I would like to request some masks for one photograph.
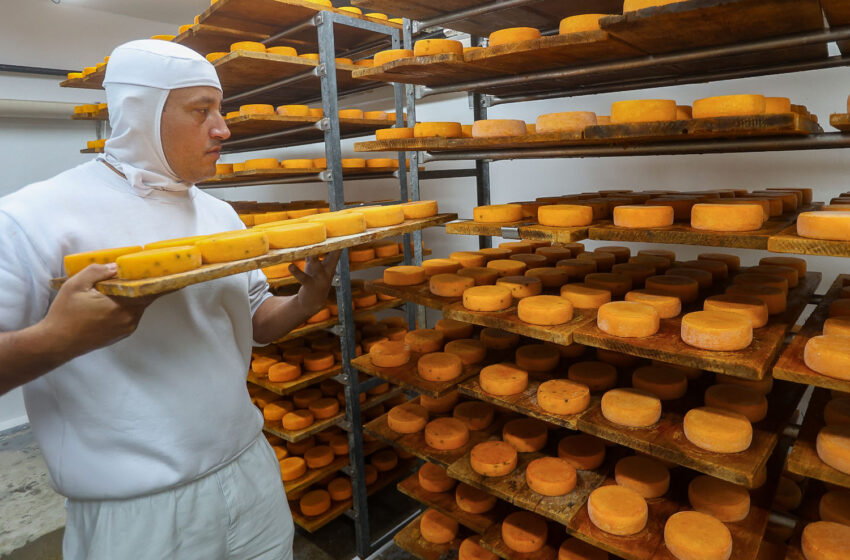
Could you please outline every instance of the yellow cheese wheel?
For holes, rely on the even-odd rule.
[[[657,332],[660,326],[659,314],[653,306],[642,303],[624,301],[620,302],[610,302],[603,305],[597,311],[597,327],[604,332],[618,337],[639,338],[651,336]]]
[[[540,457],[532,461],[527,465],[525,473],[527,485],[532,491],[545,496],[563,496],[569,493],[576,487],[576,469],[566,461],[560,458],[552,457]]]
[[[274,54],[288,56],[297,56],[297,52],[294,48],[286,46],[277,46],[273,47],[267,47],[266,52],[270,54]]]
[[[220,263],[260,256],[268,252],[269,246],[268,237],[264,231],[246,231],[228,234],[214,235],[198,241],[195,245],[201,253],[204,263]]]
[[[587,111],[573,111],[569,112],[551,113],[538,116],[535,127],[537,133],[542,134],[546,133],[569,132],[582,132],[586,126],[592,126],[597,124],[595,113]]]
[[[609,390],[603,394],[601,401],[601,412],[606,419],[613,423],[625,426],[639,428],[651,426],[660,420],[661,413],[661,401],[655,395],[639,389],[631,388],[618,388]]]
[[[678,316],[681,312],[681,300],[675,296],[651,290],[633,290],[626,293],[624,301],[641,303],[652,306],[656,311],[660,319],[666,319]]]
[[[459,509],[468,513],[479,514],[492,510],[496,503],[496,498],[487,492],[473,487],[463,483],[459,483],[455,492],[455,499]],[[515,450],[508,445],[498,441],[488,442],[487,443],[499,445],[501,450],[507,455],[512,454],[515,463],[517,455]],[[478,463],[481,468],[480,460],[483,455],[486,460],[486,453],[482,453],[483,449],[479,448],[477,455],[479,461],[473,462],[473,454],[470,452],[470,462],[471,466]],[[490,460],[496,459],[491,464],[495,464],[499,458],[490,457]]]
[[[801,546],[803,554],[806,560],[841,560],[847,556],[847,544],[850,540],[850,527],[837,523],[825,521],[820,521],[807,524],[803,530],[801,538]]]
[[[448,476],[445,468],[430,462],[425,462],[420,468],[418,472],[418,481],[420,486],[427,492],[438,493],[447,492],[455,488],[456,483],[458,482]]]
[[[266,52],[266,48],[265,45],[259,42],[249,41],[242,41],[231,44],[230,48],[230,52],[240,51],[261,52]]]
[[[685,416],[683,422],[684,434],[689,441],[700,448],[717,453],[736,453],[748,449],[752,441],[753,430],[750,421],[743,415],[723,409],[710,407],[692,408]]]
[[[572,381],[587,386],[591,392],[596,392],[605,391],[615,386],[617,382],[617,371],[615,367],[607,363],[599,361],[583,361],[572,364],[568,370],[568,378]]]
[[[587,510],[589,518],[594,525],[605,532],[620,536],[632,535],[643,530],[646,525],[648,514],[648,507],[644,498],[634,491],[628,488],[616,485],[606,485],[596,489],[589,495],[587,503]]]
[[[487,268],[495,271],[499,273],[500,277],[509,277],[523,275],[527,267],[525,263],[520,260],[512,259],[495,259],[497,260],[492,260],[487,263]],[[536,280],[540,281],[539,278]]]
[[[139,252],[144,249],[140,246],[132,246],[130,247],[124,247],[71,254],[65,256],[63,260],[66,275],[71,277],[91,264],[106,264],[113,263],[121,256]]]
[[[479,380],[482,390],[493,395],[505,396],[519,393],[525,390],[528,384],[528,373],[512,364],[495,364],[482,368],[479,376]]]
[[[365,219],[367,228],[373,228],[384,227],[401,224],[404,220],[404,213],[401,205],[389,205],[385,206],[366,208],[358,208],[356,213],[362,213]]]
[[[518,511],[507,515],[501,525],[501,533],[504,544],[511,550],[521,553],[532,553],[542,549],[546,542],[548,534],[548,525],[544,518],[536,514],[526,511]]]
[[[389,50],[381,51],[376,53],[373,58],[374,66],[380,66],[396,60],[413,57],[415,53],[409,49],[391,49]]]
[[[458,560],[498,560],[498,556],[483,547],[479,544],[481,536],[473,536],[467,538],[462,541],[458,550]]]
[[[463,294],[463,304],[465,308],[474,311],[501,311],[509,308],[512,304],[513,300],[510,289],[502,286],[475,286],[465,290]]]
[[[672,100],[631,100],[629,101],[619,101],[612,104],[611,115],[611,124],[617,124],[651,122],[672,121],[676,119],[676,102]]]
[[[538,39],[542,36],[538,29],[527,27],[516,27],[498,30],[490,33],[488,44],[490,47],[530,40]]]
[[[438,212],[438,204],[436,200],[419,200],[421,201],[416,201],[404,203],[401,205],[406,219],[420,219],[430,217],[436,215]]]
[[[613,221],[615,226],[629,228],[647,228],[664,227],[672,225],[674,220],[674,212],[672,206],[634,205],[622,205],[614,208],[613,213]]]
[[[454,122],[424,122],[415,124],[414,129],[414,138],[421,138],[436,137],[447,138],[458,138],[462,136],[462,131],[460,123]]]
[[[817,239],[844,241],[850,241],[850,213],[839,211],[820,211],[816,212],[802,212],[797,218],[797,234],[802,237]]]
[[[786,97],[765,97],[765,113],[769,114],[784,113],[792,113],[790,99]]]
[[[376,140],[381,141],[399,139],[406,139],[414,137],[414,127],[402,127],[400,128],[394,128],[380,129],[376,130]]]
[[[559,26],[559,34],[563,35],[571,33],[576,33],[596,30],[600,29],[599,19],[609,14],[581,14],[568,17],[561,20]]]
[[[593,220],[593,213],[591,208],[587,206],[562,204],[556,205],[548,205],[540,207],[537,214],[538,222],[542,225],[560,227],[569,227],[586,226],[591,224]]]
[[[463,372],[463,363],[457,355],[443,352],[432,352],[421,356],[417,363],[417,371],[422,378],[428,381],[440,382],[449,381],[458,377]]]
[[[419,266],[406,265],[389,267],[384,270],[383,277],[384,283],[394,286],[411,286],[420,284],[426,281],[427,277],[425,269]]]
[[[275,109],[272,105],[268,104],[249,104],[240,106],[239,111],[240,115],[246,116],[253,115],[271,115],[275,114]]]
[[[750,509],[750,494],[746,488],[711,476],[701,475],[694,478],[690,483],[688,489],[688,498],[691,505],[696,511],[710,515],[723,522],[732,523],[741,521],[748,516]]]
[[[519,319],[524,322],[536,325],[551,326],[563,324],[569,322],[573,316],[573,307],[569,300],[557,296],[539,295],[521,299],[517,305],[517,314]]]
[[[831,490],[822,496],[819,503],[819,516],[822,521],[836,522],[850,527],[850,490],[840,488],[836,488]]]
[[[458,523],[451,518],[433,509],[427,509],[420,519],[420,532],[423,539],[429,543],[440,544],[450,543],[457,535],[458,529]]]
[[[244,170],[246,171],[264,169],[278,169],[280,165],[279,161],[274,158],[257,158],[244,161]]]
[[[445,352],[457,355],[465,365],[473,365],[481,362],[485,359],[487,347],[479,340],[467,338],[458,338],[447,343],[444,348]]]
[[[436,274],[430,277],[429,282],[429,289],[432,294],[442,297],[462,297],[464,291],[468,288],[472,287],[476,284],[472,278],[449,273],[443,274]]]
[[[506,137],[523,136],[527,134],[527,130],[525,122],[521,120],[509,119],[492,119],[488,120],[479,120],[474,122],[472,129],[472,134],[473,138],[491,138]]]
[[[614,476],[617,485],[633,490],[646,499],[657,498],[666,494],[670,484],[670,474],[666,466],[660,461],[651,457],[638,455],[621,458],[616,464]]]
[[[598,468],[604,461],[606,452],[605,449],[605,444],[601,439],[585,434],[579,434],[565,437],[560,440],[558,446],[558,456],[565,460],[575,468],[581,470],[590,470]]]
[[[518,459],[517,450],[509,444],[502,441],[488,441],[475,445],[471,450],[469,459],[471,468],[477,473],[486,477],[496,477],[503,476],[512,472],[516,467]]]
[[[762,95],[729,95],[725,96],[710,97],[696,100],[693,104],[693,118],[709,118],[733,116],[744,116],[764,114],[766,106],[765,97]]]
[[[473,221],[481,223],[515,222],[522,219],[522,209],[521,205],[515,204],[503,204],[501,205],[495,205],[475,207],[473,210]]]
[[[820,459],[829,466],[846,474],[850,474],[850,425],[831,425],[823,428],[819,431],[816,441],[816,447],[817,453]]]
[[[416,433],[424,429],[428,421],[429,414],[425,408],[412,402],[393,407],[387,414],[387,419],[388,427],[395,432],[407,434],[412,433]]]
[[[705,350],[724,351],[732,351],[744,349],[749,346],[753,338],[753,329],[751,321],[746,317],[740,314],[721,311],[701,311],[687,314],[682,318],[681,331],[682,340],[689,345]]]
[[[831,336],[842,336],[846,337],[850,336],[850,317],[842,316],[837,316],[835,317],[831,317],[826,320],[823,325],[823,334]]]
[[[761,229],[763,221],[763,208],[756,204],[695,204],[692,209],[691,216],[691,226],[695,229],[713,231],[752,231]]]
[[[463,45],[460,41],[445,39],[426,39],[417,41],[414,45],[414,56],[426,56],[446,53],[451,54],[463,55]]]
[[[549,413],[561,415],[576,414],[583,411],[589,406],[590,398],[590,391],[588,386],[565,379],[551,379],[542,383],[538,387],[536,395],[538,406]]]
[[[684,373],[679,370],[673,368],[662,366],[645,366],[635,370],[632,375],[632,386],[655,395],[662,400],[671,400],[683,397],[687,389],[687,379]]]
[[[624,0],[623,13],[639,10],[652,7],[663,6],[669,4],[676,3],[682,0]]]
[[[673,556],[679,560],[728,560],[731,556],[733,545],[731,533],[725,525],[710,515],[694,511],[682,511],[672,515],[667,521],[664,528],[664,543]]]
[[[444,344],[444,336],[442,332],[435,329],[419,329],[405,333],[404,340],[409,346],[412,351],[425,354],[425,353],[436,352],[442,349]]]
[[[597,309],[603,305],[611,301],[611,292],[607,290],[588,287],[582,283],[573,283],[563,285],[560,289],[560,297],[567,300],[577,309]]]
[[[436,274],[453,274],[460,270],[460,263],[450,259],[429,259],[422,262],[422,268],[426,270],[426,275],[430,276]]]
[[[399,367],[409,362],[410,358],[410,350],[407,344],[402,341],[391,341],[387,340],[374,344],[369,350],[369,355],[372,362],[376,367]]]
[[[467,251],[458,251],[450,254],[449,258],[460,263],[461,268],[478,267],[483,267],[486,263],[485,257],[475,252]]]
[[[157,277],[180,273],[199,268],[202,263],[201,250],[196,246],[179,246],[175,247],[141,251],[124,254],[115,259],[118,277],[123,280],[130,280]]]
[[[740,314],[751,321],[753,328],[760,328],[767,324],[769,313],[767,305],[761,300],[755,297],[739,295],[726,294],[711,296],[704,301],[704,311],[720,311]]]
[[[465,445],[469,439],[469,431],[465,423],[455,418],[444,417],[429,421],[425,428],[425,441],[428,446],[434,449],[443,450],[450,450],[457,449]]]
[[[364,232],[367,228],[366,221],[364,214],[360,212],[340,213],[333,212],[326,214],[321,214],[307,217],[305,221],[319,223],[324,225],[326,229],[326,234],[328,238],[352,235]]]
[[[735,412],[744,416],[752,423],[758,422],[765,418],[768,410],[768,402],[763,394],[752,388],[736,384],[718,384],[710,387],[705,391],[705,405],[709,407],[718,408]]]
[[[363,110],[359,109],[342,109],[338,111],[338,115],[340,119],[364,119],[364,114]]]

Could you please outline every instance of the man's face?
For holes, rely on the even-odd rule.
[[[172,90],[169,94],[163,110],[161,122],[161,137],[164,154],[170,167],[181,180],[193,184],[215,175],[215,165],[220,156],[221,142],[229,138],[230,132],[221,114],[222,93],[217,88],[206,86],[199,86]]]

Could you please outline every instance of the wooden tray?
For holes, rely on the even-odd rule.
[[[272,115],[248,115],[227,119],[226,122],[231,132],[230,141],[299,128],[318,122],[321,118],[307,116],[303,117]],[[375,130],[393,126],[395,121],[386,119],[347,119],[340,119],[340,132],[342,137],[360,136],[374,134]],[[310,130],[282,136],[278,139],[284,141],[289,145],[294,145],[313,142],[322,142],[324,138],[324,132],[315,126]],[[259,139],[250,143],[240,143],[239,149],[254,147],[258,149],[267,147],[270,139]],[[228,142],[223,143],[223,152],[228,152]]]
[[[356,142],[354,146],[356,152],[387,152],[410,151],[446,152],[455,152],[486,149],[514,149],[559,146],[572,146],[584,144],[582,132],[561,132],[554,133],[529,134],[515,137],[485,138],[439,138],[435,137]]]
[[[816,448],[817,434],[825,424],[822,417],[824,407],[831,397],[828,390],[817,388],[812,395],[802,427],[787,460],[787,469],[791,472],[803,476],[820,480],[827,483],[850,488],[850,475],[842,472],[827,465],[819,458]]]
[[[84,89],[103,89],[102,82],[105,75],[105,67],[89,75],[82,78],[68,79],[60,82],[60,87],[64,87]]]
[[[225,28],[207,24],[195,24],[191,28],[176,36],[173,42],[189,47],[203,55],[213,52],[229,52],[231,44],[242,41],[249,41],[262,42],[270,36],[266,33],[255,33]]]
[[[545,326],[533,325],[520,320],[517,315],[517,308],[515,304],[505,311],[497,312],[476,312],[467,310],[461,301],[444,308],[443,317],[483,326],[497,328],[539,340],[547,341],[562,345],[570,345],[573,341],[575,332],[591,322],[595,324],[595,310],[588,310],[576,309],[572,320],[562,325],[552,326]]]
[[[835,114],[830,114],[830,125],[842,132],[850,132],[850,114],[844,113],[839,113]]]
[[[461,297],[453,298],[437,296],[430,292],[430,286],[427,281],[421,284],[413,286],[392,286],[385,283],[381,280],[375,280],[366,283],[366,287],[369,291],[399,298],[412,303],[425,306],[434,309],[441,310],[448,306],[461,300]]]
[[[80,150],[81,155],[82,154],[87,154],[104,153],[104,149],[102,148],[86,148]]]
[[[786,334],[810,300],[821,279],[821,273],[809,272],[796,288],[789,291],[787,312],[773,317],[767,326],[754,330],[754,340],[747,349],[731,352],[718,352],[699,349],[686,344],[681,338],[681,316],[670,319],[663,319],[658,333],[647,338],[621,338],[602,332],[592,320],[576,330],[573,337],[577,343],[612,350],[636,356],[703,369],[749,379],[762,379],[770,370],[781,349]]]
[[[349,456],[347,454],[335,457],[332,463],[324,467],[317,469],[308,469],[306,473],[297,479],[283,483],[285,488],[288,499],[291,499],[302,494],[304,490],[314,483],[341,469],[349,464]]]
[[[457,220],[445,224],[446,233],[453,234],[487,236],[502,236],[502,228],[516,228],[519,238],[524,240],[549,241],[554,244],[575,242],[587,239],[590,226],[566,227],[543,226],[527,220],[516,222],[488,223],[479,223],[472,220]]]
[[[281,382],[277,383],[268,381],[268,377],[260,377],[249,370],[247,381],[255,385],[262,387],[279,395],[285,396],[304,388],[310,386],[341,373],[343,368],[342,363],[338,363],[330,368],[321,371],[313,372],[304,372],[298,379],[288,382]]]
[[[455,557],[456,552],[464,538],[463,531],[448,543],[441,544],[437,544],[426,541],[422,536],[420,530],[420,522],[424,513],[417,517],[392,537],[396,545],[410,554],[420,560],[444,560],[451,557]]]
[[[293,262],[308,256],[324,254],[334,250],[345,248],[434,226],[440,225],[457,218],[456,214],[439,214],[430,218],[407,220],[402,224],[380,228],[373,228],[359,234],[330,238],[324,242],[296,248],[271,251],[263,256],[219,264],[207,265],[192,271],[156,278],[137,280],[108,280],[97,284],[96,289],[105,295],[128,297],[138,297],[171,291],[202,282],[287,262]],[[51,288],[58,289],[67,278],[51,280]]]
[[[458,384],[478,374],[485,363],[474,365],[465,365],[460,376],[453,380],[439,382],[426,380],[418,376],[417,363],[422,354],[411,352],[410,362],[402,366],[389,368],[378,367],[373,364],[368,353],[358,357],[351,361],[351,365],[359,371],[375,377],[378,377],[405,389],[410,390],[436,398],[450,392],[456,388]]]
[[[850,257],[850,243],[842,241],[826,240],[807,238],[797,235],[796,223],[773,235],[768,236],[767,250],[782,253],[791,253],[801,255],[811,255],[845,257]]]
[[[823,323],[828,317],[829,305],[838,298],[841,289],[850,283],[850,275],[844,274],[838,276],[824,297],[822,301],[807,319],[803,327],[794,337],[790,344],[783,352],[773,369],[773,376],[777,379],[782,379],[798,383],[842,391],[850,392],[850,381],[833,378],[818,373],[807,367],[804,361],[804,350],[809,339],[822,333]]]
[[[286,430],[282,428],[280,422],[265,422],[263,430],[267,433],[280,437],[286,441],[295,443],[303,440],[330,427],[338,424],[345,416],[344,408],[340,406],[340,412],[332,417],[325,419],[316,421],[309,427],[299,430]]]
[[[429,492],[421,487],[418,480],[418,472],[399,483],[397,487],[399,491],[431,508],[435,509],[455,520],[460,524],[481,535],[494,525],[499,524],[506,514],[506,509],[501,501],[491,510],[482,514],[473,514],[465,512],[458,507],[454,490],[439,493]]]
[[[279,168],[275,169],[261,169],[238,172],[216,176],[196,185],[200,188],[214,188],[219,184],[225,183],[229,184],[243,182],[248,183],[259,180],[292,179],[298,177],[304,178],[304,182],[324,182],[319,179],[318,174],[326,169],[323,168]],[[343,169],[343,177],[366,177],[374,175],[382,175],[396,172],[399,167],[391,166],[384,167],[348,168]],[[419,166],[420,171],[424,170],[424,166]]]
[[[435,86],[461,82],[517,73],[515,72],[495,72],[489,69],[466,63],[464,55],[450,53],[443,53],[434,55],[404,58],[389,62],[383,65],[369,68],[359,67],[352,72],[352,78],[379,82],[402,83]]]
[[[509,548],[502,539],[501,532],[501,522],[499,524],[491,528],[480,538],[479,543],[482,547],[488,550],[504,560],[555,560],[558,556],[558,551],[561,543],[565,539],[562,526],[553,523],[549,523],[546,543],[539,551],[532,553],[519,553]]]
[[[84,120],[89,121],[93,120],[100,121],[108,121],[108,109],[101,109],[94,113],[86,114],[72,114],[71,117],[72,120]]]
[[[288,334],[274,342],[278,343],[301,337],[308,333],[326,329],[338,324],[338,317],[332,316],[330,319],[312,324],[306,324],[289,332]],[[355,318],[385,310],[401,306],[404,302],[400,300],[392,300],[390,301],[379,301],[374,305],[364,308],[356,309],[354,313]]]

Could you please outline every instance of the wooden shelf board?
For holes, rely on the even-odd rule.
[[[90,113],[82,114],[76,113],[71,115],[71,120],[98,121],[108,121],[108,109],[101,109],[94,113]]]
[[[418,374],[417,363],[422,354],[411,352],[410,361],[406,364],[401,366],[388,368],[374,366],[368,353],[358,357],[351,361],[351,365],[359,371],[366,374],[383,379],[402,388],[415,391],[436,398],[454,390],[458,384],[478,374],[484,364],[470,365],[465,365],[460,376],[449,381],[429,381],[424,379]]]
[[[82,78],[68,79],[65,80],[60,83],[60,87],[64,87],[84,89],[103,89],[102,84],[105,74],[105,67],[89,75]]]
[[[437,296],[430,292],[430,285],[427,281],[421,284],[413,286],[395,286],[389,285],[381,280],[375,280],[366,283],[366,287],[369,291],[399,298],[412,303],[425,306],[434,309],[441,310],[448,306],[461,300],[460,297],[453,298]]]
[[[87,154],[104,153],[104,149],[102,148],[86,148],[80,150],[81,155],[82,154]]]
[[[405,151],[458,152],[483,149],[502,149],[531,148],[549,146],[570,146],[584,144],[582,132],[562,132],[560,133],[549,133],[535,134],[513,137],[487,138],[417,138],[375,141],[365,141],[355,143],[355,152],[392,152]]]
[[[290,499],[297,495],[314,483],[341,469],[349,464],[349,458],[347,453],[346,455],[336,456],[331,464],[321,468],[315,469],[308,469],[306,473],[297,479],[283,483],[288,497]]]
[[[394,256],[382,257],[362,262],[350,262],[350,270],[355,271],[384,266],[396,265],[403,262],[404,256],[401,254]],[[284,278],[277,278],[268,280],[270,288],[274,289],[286,286],[300,284],[294,276],[289,276]],[[432,251],[428,249],[423,249],[423,257],[432,254]],[[371,290],[377,292],[377,290]]]
[[[843,0],[821,0],[821,5],[830,27],[836,27],[850,24],[850,6]],[[846,55],[850,52],[850,41],[839,41],[838,46],[841,52]]]
[[[786,348],[773,368],[773,376],[777,379],[781,379],[798,383],[842,391],[850,392],[850,380],[842,380],[823,375],[812,370],[806,366],[804,359],[804,350],[809,339],[822,333],[823,322],[828,318],[829,305],[838,298],[841,289],[850,283],[850,274],[843,274],[838,276],[825,295],[822,301],[808,318],[800,331],[794,335],[790,345]]]
[[[249,41],[262,42],[270,36],[266,33],[255,33],[230,29],[202,23],[193,25],[191,28],[176,36],[173,42],[189,47],[203,55],[213,52],[229,52],[231,44],[241,41]]]
[[[395,544],[413,556],[420,560],[442,560],[454,556],[453,551],[457,551],[463,539],[460,535],[448,542],[443,544],[437,544],[426,541],[422,536],[420,530],[420,522],[424,513],[417,517],[397,533],[395,534],[394,539]]]
[[[588,238],[588,231],[591,226],[569,227],[557,227],[540,225],[530,221],[495,223],[478,223],[471,220],[457,220],[445,224],[446,233],[453,234],[487,236],[502,236],[502,227],[517,228],[520,239],[539,241],[549,241],[555,244],[581,241]]]
[[[215,176],[196,185],[201,188],[210,188],[222,183],[231,183],[248,182],[260,180],[291,179],[297,177],[304,178],[305,182],[315,181],[319,182],[318,174],[326,169],[323,168],[279,168],[275,169],[262,169],[243,171]],[[348,168],[343,169],[343,177],[365,177],[395,172],[398,168],[394,166],[382,167]],[[420,166],[420,171],[424,170],[424,166]]]
[[[301,337],[308,333],[326,329],[338,324],[338,317],[332,316],[330,319],[312,324],[307,324],[301,327],[295,329],[280,339],[276,341],[277,343]],[[355,318],[380,311],[398,307],[404,303],[402,300],[393,300],[391,301],[379,301],[374,305],[364,308],[356,309],[354,313]]]
[[[337,425],[345,416],[345,411],[341,408],[340,412],[330,418],[316,421],[309,427],[299,430],[286,430],[281,427],[280,422],[265,422],[263,430],[268,433],[280,437],[286,441],[294,443],[301,441],[332,426]]]
[[[399,483],[397,487],[399,491],[431,508],[435,509],[455,520],[460,524],[476,533],[481,534],[494,525],[498,524],[504,517],[506,513],[501,501],[491,510],[482,514],[473,514],[465,512],[458,507],[454,490],[439,493],[429,492],[423,489],[419,484],[418,473],[415,473]]]
[[[799,236],[796,231],[796,223],[768,237],[767,250],[780,253],[791,253],[801,255],[810,255],[844,257],[850,257],[850,242],[829,240],[812,239]]]
[[[819,458],[816,447],[816,441],[819,430],[825,425],[822,416],[824,407],[831,397],[828,390],[820,388],[816,388],[812,396],[800,432],[787,459],[787,469],[792,473],[819,480],[846,488],[850,488],[850,474],[844,473],[827,465]]]
[[[255,385],[262,387],[279,395],[285,396],[304,388],[310,386],[334,376],[342,373],[342,364],[338,363],[330,368],[320,371],[303,373],[298,379],[288,382],[277,383],[268,381],[268,377],[259,377],[254,373],[249,371],[247,381]]]
[[[788,297],[788,307],[785,313],[772,317],[767,326],[754,330],[753,342],[744,350],[729,352],[707,351],[690,346],[681,339],[681,317],[661,320],[660,330],[655,335],[643,338],[625,338],[612,336],[601,331],[594,321],[588,322],[575,331],[574,338],[577,343],[616,351],[645,358],[654,359],[731,375],[748,379],[761,379],[769,372],[782,347],[786,334],[810,300],[821,279],[821,273],[809,272],[796,288],[790,291]]]
[[[137,280],[107,280],[96,285],[97,290],[107,295],[129,297],[140,297],[174,290],[198,283],[273,265],[299,260],[311,255],[323,254],[336,250],[443,224],[456,218],[456,214],[440,214],[429,218],[408,220],[402,224],[380,228],[373,228],[359,234],[330,238],[323,242],[291,249],[273,250],[263,256],[220,264],[206,265],[192,271],[156,278]],[[58,290],[65,278],[51,280],[51,287]]]
[[[563,527],[553,523],[549,523],[547,535],[547,540],[542,549],[532,553],[519,553],[509,548],[502,539],[501,532],[501,523],[492,527],[480,538],[479,544],[483,547],[504,560],[555,560],[558,556],[558,551],[561,543],[565,538],[563,532]]]

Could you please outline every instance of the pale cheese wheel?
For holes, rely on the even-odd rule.
[[[615,226],[629,228],[651,228],[664,227],[672,225],[674,220],[674,212],[672,206],[636,205],[622,205],[614,208],[613,213],[613,221]]]
[[[506,475],[512,472],[517,467],[518,455],[517,450],[509,444],[502,441],[487,441],[476,445],[471,449],[469,460],[471,468],[477,473],[486,477],[497,477]]]
[[[532,553],[542,549],[548,538],[548,525],[544,518],[536,514],[526,511],[518,511],[507,515],[501,525],[501,533],[504,544],[513,551],[521,553]]]
[[[605,391],[615,386],[617,382],[617,371],[615,367],[610,364],[599,361],[585,361],[572,364],[568,370],[568,379],[577,383],[587,386],[591,392],[596,392]]]
[[[728,528],[718,520],[706,514],[694,511],[684,511],[673,514],[667,521],[664,528],[664,543],[670,553],[679,560],[728,560],[731,556],[733,545],[732,536]]]
[[[576,414],[583,411],[590,405],[590,391],[588,386],[565,379],[552,379],[539,384],[536,395],[538,406],[549,413],[561,415],[567,415]]]
[[[651,393],[636,388],[619,388],[610,390],[603,394],[601,401],[601,412],[606,419],[613,423],[625,426],[637,428],[648,427],[659,421],[661,414],[661,400]]]
[[[704,401],[706,406],[728,410],[743,415],[751,422],[758,422],[765,418],[768,410],[768,402],[764,395],[753,389],[742,385],[732,384],[718,384],[710,387],[705,391]]]
[[[676,102],[672,100],[630,100],[628,101],[619,101],[612,104],[610,120],[613,124],[672,121],[676,119]]]
[[[797,220],[797,234],[802,237],[817,239],[844,241],[850,241],[850,214],[839,211],[819,211],[817,212],[804,212],[798,215]]]
[[[632,383],[633,387],[646,391],[656,396],[662,400],[673,400],[682,397],[687,390],[687,378],[684,373],[673,368],[662,366],[645,366],[635,370],[632,375]]]
[[[850,425],[833,425],[822,428],[819,432],[816,439],[816,450],[820,459],[829,466],[845,474],[850,474]]]
[[[563,496],[571,492],[576,487],[576,469],[565,460],[554,457],[540,457],[532,461],[527,465],[525,473],[527,485],[532,491],[545,496]]]
[[[710,231],[754,231],[760,229],[763,223],[763,208],[756,204],[695,204],[692,209],[691,216],[691,225],[694,229]]]
[[[767,325],[769,313],[767,305],[761,300],[757,298],[748,296],[727,294],[711,296],[704,301],[703,309],[706,311],[720,311],[740,314],[751,321],[753,328],[759,328]]]
[[[687,314],[682,318],[681,329],[682,340],[689,345],[705,350],[722,351],[732,351],[744,349],[749,346],[753,339],[753,329],[751,321],[746,317],[739,314],[720,311],[700,311]]]
[[[504,204],[500,205],[481,206],[473,208],[473,221],[480,223],[489,223],[512,222],[518,221],[522,219],[522,209],[521,205],[515,204]]]
[[[632,290],[625,294],[625,301],[630,302],[636,302],[652,306],[656,311],[660,319],[668,319],[678,316],[681,312],[681,301],[678,297],[650,290]]]
[[[509,119],[492,119],[488,120],[481,120],[475,121],[472,127],[472,134],[473,138],[491,138],[508,137],[523,136],[527,134],[527,128],[525,122],[521,120]]]
[[[539,295],[521,299],[517,305],[517,316],[521,321],[535,325],[550,326],[565,324],[573,318],[573,305],[567,300],[558,296]]]
[[[688,498],[692,508],[697,511],[710,515],[723,522],[733,523],[744,520],[748,515],[750,510],[750,493],[745,487],[707,475],[701,475],[694,478],[688,486]]]
[[[591,224],[593,220],[593,213],[591,208],[587,206],[563,204],[554,204],[539,207],[537,214],[538,222],[542,225],[558,227],[571,227],[586,226]]]
[[[525,371],[511,364],[494,364],[483,368],[479,374],[479,380],[482,390],[488,393],[495,395],[504,396],[516,394],[524,391],[528,384],[528,373]]]
[[[803,554],[806,560],[842,560],[846,558],[850,536],[850,527],[837,523],[825,521],[820,521],[807,524],[803,530],[801,538],[801,546]]]
[[[660,461],[650,457],[638,455],[621,458],[616,464],[614,478],[618,485],[633,490],[646,499],[657,498],[662,496],[668,491],[670,483],[670,476],[668,468]]]
[[[600,529],[611,534],[621,536],[633,535],[642,531],[646,526],[648,515],[648,507],[644,498],[633,490],[616,485],[607,485],[595,489],[589,496],[587,503],[587,512],[592,523]]]
[[[452,54],[463,55],[463,44],[459,41],[447,39],[425,39],[416,41],[413,51],[415,56],[427,56],[447,53]]]
[[[509,308],[513,302],[513,298],[511,294],[511,290],[502,286],[474,286],[465,290],[463,294],[463,304],[465,308],[474,311],[482,311],[487,312],[502,311]]]
[[[750,421],[743,415],[723,409],[710,407],[693,408],[686,414],[683,421],[684,434],[689,441],[702,449],[717,453],[737,453],[748,449],[752,443],[753,430]]]
[[[601,439],[585,434],[576,434],[578,435],[566,436],[560,440],[558,446],[558,457],[563,459],[576,469],[581,470],[591,470],[600,467],[603,463],[606,455],[605,444]]]
[[[540,30],[530,27],[517,27],[498,30],[490,33],[487,44],[491,47],[501,45],[514,43],[529,40],[539,39],[541,36]]]
[[[574,111],[570,112],[551,113],[538,116],[536,123],[536,133],[541,134],[547,133],[568,132],[582,132],[586,126],[595,126],[597,122],[595,113],[587,111]]]
[[[421,138],[437,137],[441,138],[459,138],[463,135],[460,123],[454,122],[424,122],[415,124],[414,129],[414,138]]]
[[[711,118],[735,116],[742,116],[759,115],[765,113],[766,103],[764,95],[754,95],[744,94],[742,95],[731,95],[711,97],[695,100],[693,104],[693,118]]]
[[[603,305],[597,311],[597,327],[604,332],[618,337],[641,338],[654,335],[660,327],[659,313],[650,305],[634,302],[623,301],[621,302],[610,302]]]

